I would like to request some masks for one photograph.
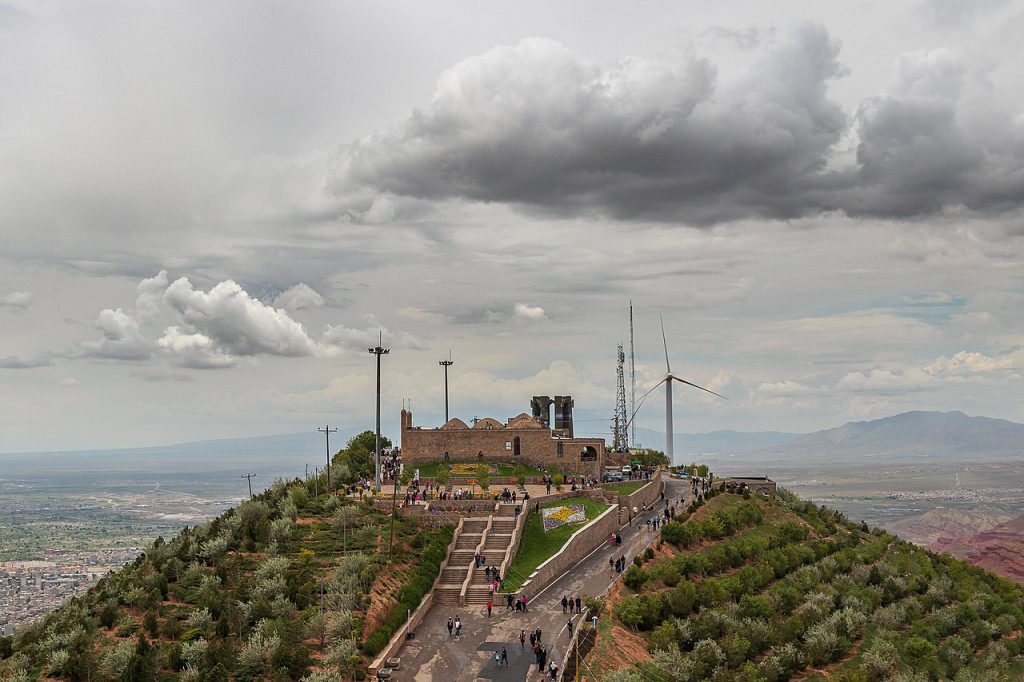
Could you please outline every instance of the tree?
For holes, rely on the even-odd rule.
[[[451,477],[451,470],[450,466],[446,464],[443,464],[438,467],[435,477],[436,481],[442,486],[446,486]]]
[[[482,490],[486,491],[489,487],[489,466],[485,464],[480,464],[477,468],[476,472],[477,476],[477,481]]]

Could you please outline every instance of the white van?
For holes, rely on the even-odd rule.
[[[632,472],[632,469],[630,465],[624,465],[621,469],[622,472],[624,476],[630,476]]]

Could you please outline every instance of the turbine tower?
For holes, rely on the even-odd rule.
[[[666,364],[666,376],[643,395],[629,421],[631,423],[645,400],[652,392],[660,386],[664,385],[666,402],[665,414],[666,420],[666,448],[665,453],[671,463],[675,463],[673,458],[674,452],[673,405],[672,381],[675,381],[701,390],[726,400],[724,396],[677,376],[672,373],[667,348],[667,341],[662,317],[661,327]]]
[[[659,384],[663,383],[665,387],[666,403],[666,454],[670,462],[674,464],[674,439],[672,403],[673,393],[672,382],[676,381],[696,388],[721,398],[726,399],[725,397],[689,381],[673,375],[671,371],[667,347],[663,318],[661,318],[661,329],[666,362],[666,376]]]

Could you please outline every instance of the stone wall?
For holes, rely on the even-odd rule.
[[[576,474],[598,477],[602,469],[605,455],[605,441],[600,438],[554,438],[551,430],[536,425],[524,426],[520,418],[513,419],[508,426],[494,420],[481,420],[477,427],[453,425],[454,419],[442,428],[425,428],[413,426],[411,412],[402,410],[401,447],[403,462],[415,466],[415,461],[438,461],[447,451],[451,460],[513,462],[517,461],[541,469],[549,469],[553,467]],[[594,454],[592,459],[584,459],[580,456],[585,448],[591,448]]]
[[[620,504],[625,507],[631,510],[635,507],[642,510],[644,504],[650,506],[659,500],[664,486],[662,479],[662,470],[660,467],[653,475],[649,483],[631,494],[627,496],[620,496]]]
[[[736,486],[745,485],[749,488],[751,492],[763,494],[770,496],[775,496],[777,492],[777,486],[776,482],[766,477],[731,477],[724,481],[727,486],[731,484]]]
[[[531,598],[535,596],[572,566],[578,563],[603,543],[608,541],[609,536],[620,527],[618,519],[618,507],[614,504],[586,526],[573,534],[560,551],[539,566],[524,583],[520,591]]]

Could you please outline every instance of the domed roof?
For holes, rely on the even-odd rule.
[[[507,428],[520,429],[543,429],[543,425],[536,419],[530,415],[525,413],[522,413],[514,417],[510,418],[507,424]]]
[[[504,425],[492,418],[487,417],[485,418],[479,419],[473,428],[476,429],[503,429]]]
[[[451,430],[468,429],[469,427],[465,422],[458,418],[452,418],[441,427],[442,430]]]

